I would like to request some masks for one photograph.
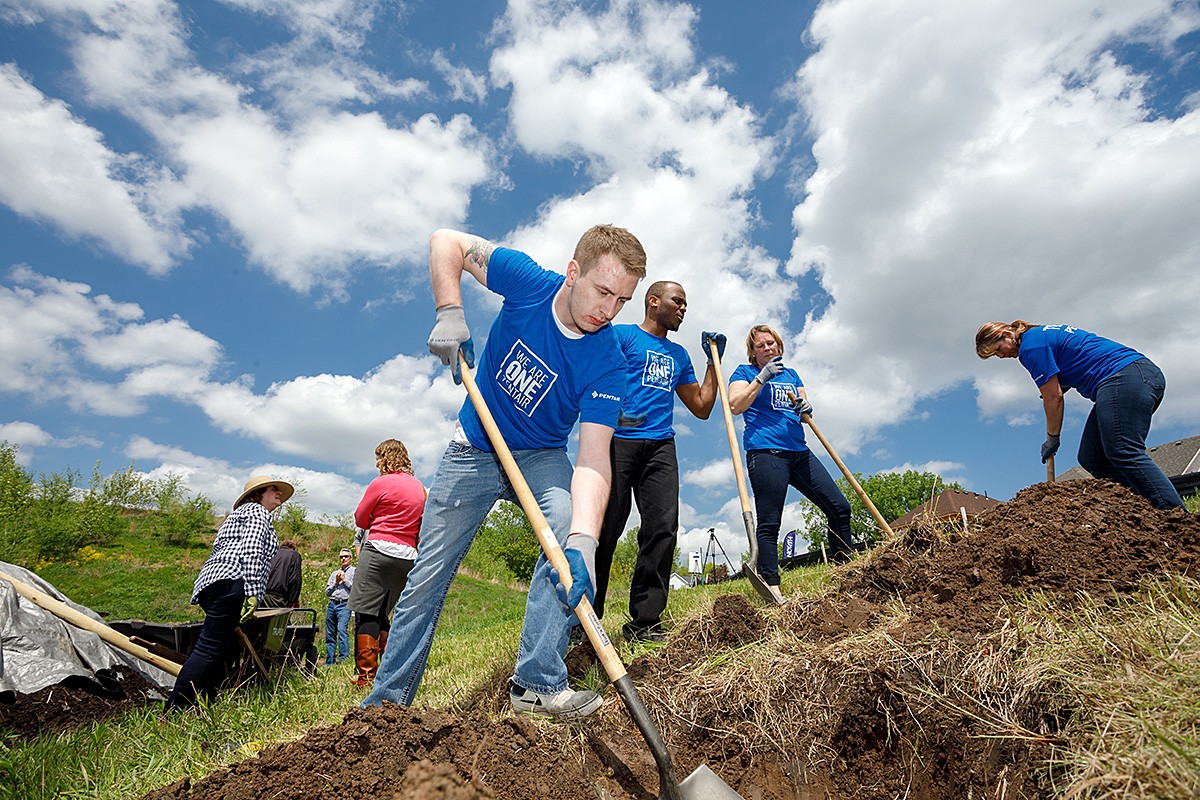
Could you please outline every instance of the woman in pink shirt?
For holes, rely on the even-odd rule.
[[[396,439],[387,439],[375,448],[376,463],[381,475],[370,483],[355,512],[355,524],[369,533],[359,553],[359,561],[348,604],[355,615],[355,658],[357,673],[351,682],[358,686],[372,686],[391,625],[391,615],[415,560],[426,492],[422,484],[413,474],[410,458],[403,443]]]

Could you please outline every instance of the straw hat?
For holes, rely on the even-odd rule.
[[[267,475],[261,475],[250,478],[246,483],[242,493],[234,504],[235,509],[244,503],[248,495],[261,488],[271,485],[277,486],[280,490],[282,502],[286,502],[294,493],[294,487],[285,481],[275,479]]]

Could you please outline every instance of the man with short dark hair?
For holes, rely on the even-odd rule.
[[[430,239],[430,269],[437,321],[427,344],[460,382],[459,352],[473,367],[474,351],[462,305],[461,279],[465,272],[504,300],[490,330],[476,376],[479,391],[571,565],[572,592],[559,594],[544,554],[534,568],[509,696],[514,711],[573,720],[596,711],[602,700],[595,692],[570,690],[564,658],[573,609],[594,587],[594,556],[610,482],[608,447],[617,420],[625,384],[623,359],[609,322],[630,298],[645,271],[646,256],[639,242],[628,230],[601,224],[584,232],[563,274],[544,269],[525,254],[459,231],[437,230]],[[431,485],[422,520],[419,553],[394,613],[392,634],[365,707],[388,701],[411,706],[421,679],[441,609],[458,566],[496,499],[517,500],[472,403],[467,399],[459,414],[457,427]],[[577,458],[573,469],[565,448],[577,420],[579,425]]]
[[[673,422],[674,400],[676,395],[694,416],[703,420],[709,418],[718,390],[709,342],[717,343],[719,356],[725,347],[725,335],[704,331],[700,343],[709,361],[702,384],[697,380],[686,348],[669,340],[668,334],[679,329],[687,310],[686,292],[678,282],[660,281],[649,286],[645,298],[645,316],[642,324],[613,326],[626,361],[627,386],[621,416],[610,446],[612,483],[596,557],[597,577],[595,611],[602,617],[613,553],[630,514],[632,493],[641,516],[636,563],[631,584],[629,603],[630,621],[623,626],[623,636],[630,641],[662,641],[661,615],[666,606],[679,522],[679,479]]]

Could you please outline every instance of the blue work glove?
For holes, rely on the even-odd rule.
[[[1055,455],[1059,448],[1060,444],[1060,435],[1047,434],[1047,438],[1041,447],[1041,461],[1044,465],[1049,459]]]
[[[251,619],[258,606],[258,598],[255,596],[247,596],[242,606],[241,612],[240,622],[244,624]]]
[[[427,341],[427,345],[431,353],[439,357],[442,363],[452,367],[452,374],[456,384],[461,384],[461,377],[458,358],[460,348],[465,355],[469,367],[474,368],[474,354],[469,329],[465,321],[465,315],[463,307],[457,304],[442,306],[436,310],[436,322]]]
[[[776,356],[769,361],[760,371],[755,379],[761,384],[765,385],[767,381],[783,372],[784,366],[782,356]]]
[[[711,349],[709,345],[710,341],[716,344],[718,360],[723,358],[724,351],[726,343],[726,335],[717,332],[705,331],[702,334],[702,347],[707,357],[708,363],[712,363],[712,356]]]
[[[802,416],[806,414],[812,415],[813,411],[813,407],[809,401],[805,398],[797,395],[794,402],[795,409],[798,414]]]
[[[564,550],[570,569],[572,585],[568,594],[557,569],[550,567],[550,580],[554,585],[559,601],[573,611],[585,595],[591,603],[595,595],[595,554],[598,544],[598,540],[589,535],[581,533],[573,533],[568,536]]]
[[[619,412],[618,421],[618,428],[634,428],[639,427],[645,423],[648,418],[648,414],[625,415],[623,409]]]

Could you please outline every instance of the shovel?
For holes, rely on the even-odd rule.
[[[1047,482],[1051,483],[1055,483],[1055,470],[1054,455],[1050,455],[1046,461],[1047,477]]]
[[[671,756],[616,651],[597,618],[590,602],[584,596],[574,610],[606,672],[625,704],[632,718],[651,750],[659,772],[659,800],[745,800],[709,768],[702,764],[682,782],[676,782]],[[536,501],[480,392],[465,358],[460,354],[461,377],[471,401],[544,553],[569,591],[570,585],[570,567],[562,549]]]
[[[846,478],[859,498],[872,515],[888,540],[894,538],[895,534],[868,496],[853,474],[847,467],[813,421],[810,413],[805,413],[801,415],[801,421],[808,425]],[[798,402],[797,397],[792,391],[788,392],[789,399],[795,406]]]
[[[771,604],[783,606],[784,600],[777,587],[768,585],[757,571],[758,546],[755,532],[756,526],[750,503],[742,461],[726,387],[720,364],[720,359],[715,342],[710,341],[709,345],[720,397],[739,495],[744,523],[749,545],[749,549],[744,569],[751,584],[758,593]]]

